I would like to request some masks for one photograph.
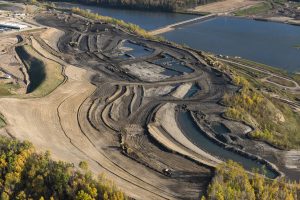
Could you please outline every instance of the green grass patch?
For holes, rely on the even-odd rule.
[[[300,86],[300,75],[298,72],[297,74],[293,74],[292,76],[293,80],[295,80]]]
[[[261,14],[265,13],[271,9],[272,9],[272,7],[270,3],[268,2],[263,2],[252,6],[248,8],[242,9],[238,11],[237,10],[234,14],[237,16],[245,16]]]
[[[292,82],[288,80],[284,79],[283,79],[279,77],[272,76],[272,77],[267,78],[267,80],[268,80],[275,83],[279,84],[283,86],[291,87],[295,87],[295,84]]]
[[[11,83],[1,83],[0,86],[0,96],[6,96],[13,95],[15,90],[19,89],[19,85]]]
[[[247,74],[247,75],[252,77],[255,78],[264,78],[270,76],[266,73],[262,72],[252,69],[244,67],[241,66],[233,63],[227,63],[227,65],[228,65],[235,68],[235,70],[236,70],[241,73]]]
[[[267,70],[267,71],[280,75],[288,76],[288,72],[285,71],[281,69],[271,66],[264,64],[249,60],[241,58],[237,59],[233,58],[231,60],[241,64],[247,65],[254,68]]]
[[[299,49],[300,47],[300,45],[295,45],[292,47]]]
[[[0,10],[2,8],[9,7],[13,4],[5,3],[0,3]]]

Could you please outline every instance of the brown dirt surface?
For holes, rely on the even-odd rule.
[[[213,3],[212,3],[205,5],[198,6],[192,9],[190,9],[190,11],[207,13],[228,13],[233,12],[239,9],[244,8],[255,5],[261,2],[262,1],[244,0],[223,0],[225,1],[220,1]]]

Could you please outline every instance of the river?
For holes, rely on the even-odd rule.
[[[151,30],[166,26],[177,22],[183,21],[197,17],[196,15],[185,14],[181,14],[165,12],[149,12],[137,10],[130,10],[113,8],[93,6],[86,5],[82,5],[70,3],[56,3],[57,6],[67,8],[78,7],[82,9],[89,10],[92,12],[97,13],[101,15],[108,16],[119,19],[124,20],[122,21],[128,22],[139,25],[141,27],[146,30]]]
[[[300,27],[281,23],[258,21],[238,18],[226,17],[216,17],[216,18],[205,21],[187,25],[161,35],[171,41],[190,46],[196,49],[212,52],[212,53],[233,56],[239,56],[251,60],[269,65],[290,72],[300,72],[300,49],[295,48],[296,45],[300,45]],[[160,12],[152,12],[131,10],[108,8],[75,4],[65,3],[58,3],[57,5],[69,8],[74,7],[79,7],[83,9],[87,9],[100,14],[124,20],[124,21],[136,24],[147,30],[153,30],[167,25],[197,17],[194,15]]]

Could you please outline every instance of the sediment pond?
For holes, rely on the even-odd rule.
[[[155,61],[153,62],[156,64],[168,69],[176,71],[182,73],[190,73],[194,72],[194,70],[184,65],[186,64],[182,63],[178,60],[167,54],[164,54],[162,58]]]
[[[149,55],[153,52],[153,49],[148,48],[142,45],[136,44],[129,41],[125,41],[123,45],[123,47],[130,50],[125,53],[125,54],[120,57],[124,59],[132,58],[136,58]]]
[[[193,84],[191,88],[189,90],[184,97],[184,99],[193,97],[195,94],[196,96],[196,94],[200,89],[198,85],[194,84]]]
[[[211,125],[212,130],[216,133],[219,134],[225,134],[230,133],[230,131],[223,123],[217,122],[212,122]]]
[[[16,47],[16,51],[18,55],[25,65],[27,66],[30,83],[28,86],[27,91],[25,92],[29,93],[33,92],[45,79],[46,77],[44,63],[36,58],[31,56],[22,46],[18,46],[20,47]]]
[[[265,170],[265,175],[270,178],[275,178],[279,175],[277,173],[268,167],[257,161],[250,158],[247,158],[235,152],[226,149],[218,145],[207,137],[206,138],[205,134],[197,125],[194,121],[190,113],[188,112],[179,112],[177,116],[177,119],[180,127],[188,139],[190,140],[197,146],[201,149],[209,153],[214,156],[215,156],[224,160],[232,160],[241,164],[248,170],[250,171],[254,169],[258,169],[260,171]]]

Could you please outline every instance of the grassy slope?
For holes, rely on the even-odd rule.
[[[10,83],[1,83],[0,86],[0,96],[8,96],[13,94],[15,92],[12,92],[16,90],[20,87],[18,85]]]
[[[281,75],[286,76],[288,76],[288,73],[285,71],[281,69],[277,68],[264,64],[249,60],[241,58],[237,59],[231,59],[234,61],[240,63],[256,68],[264,69],[271,72]]]
[[[288,80],[277,77],[271,77],[267,79],[275,83],[277,83],[284,86],[291,87],[295,87],[295,84],[292,82]]]
[[[35,58],[39,60],[44,64],[46,76],[45,80],[30,94],[30,96],[37,97],[44,96],[50,93],[56,88],[63,82],[64,78],[62,74],[62,66],[55,62],[50,60],[43,57],[39,54],[30,46],[25,46],[25,48],[26,52]]]
[[[230,117],[237,119],[241,119],[245,121],[253,126],[257,128],[251,135],[256,138],[267,141],[278,147],[290,149],[295,148],[300,149],[300,117],[298,113],[293,112],[289,106],[278,101],[272,98],[268,97],[261,93],[257,91],[245,90],[247,91],[228,97],[230,98],[226,100],[227,104],[234,110],[228,110],[226,114]],[[282,117],[285,120],[281,120]]]
[[[249,81],[248,83],[247,77],[238,76],[246,83],[241,83],[241,81],[235,81],[235,84],[239,85],[243,88],[240,93],[224,96],[224,102],[230,107],[225,113],[227,117],[245,121],[257,129],[250,135],[258,139],[264,140],[272,144],[281,148],[289,149],[293,148],[300,149],[300,117],[299,113],[293,112],[289,106],[274,99],[255,89]]]
[[[261,14],[265,13],[271,9],[272,7],[270,3],[268,2],[263,2],[258,4],[245,9],[241,9],[241,10],[235,12],[235,15],[240,16],[245,16]]]
[[[229,74],[232,74],[234,84],[242,88],[240,91],[233,94],[226,94],[223,99],[223,103],[228,106],[225,116],[238,120],[244,121],[256,129],[250,135],[255,138],[266,141],[278,147],[288,149],[300,149],[300,114],[292,111],[291,107],[271,97],[267,94],[260,91],[261,88],[264,88],[264,83],[261,82],[250,74],[246,73],[240,73],[241,69],[236,69],[228,65],[219,62],[212,56],[207,55],[205,59],[208,63]],[[273,72],[278,72],[278,74],[286,74],[283,72],[263,65],[264,68],[272,69]],[[245,61],[250,64],[255,64],[250,61]]]

